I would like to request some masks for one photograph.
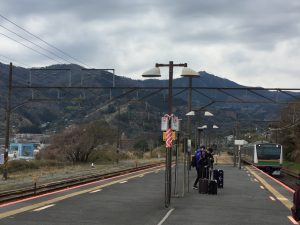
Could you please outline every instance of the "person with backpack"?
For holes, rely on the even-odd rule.
[[[291,209],[293,218],[297,221],[299,221],[300,219],[300,180],[298,177],[298,180],[296,182],[297,187],[294,193],[293,198],[293,207]]]
[[[200,177],[201,179],[203,175],[203,166],[202,160],[204,156],[205,147],[203,145],[201,148],[197,148],[197,150],[196,150],[192,160],[192,166],[196,168],[197,173],[197,177],[194,183],[193,188],[194,189],[198,189],[197,185],[199,181]]]

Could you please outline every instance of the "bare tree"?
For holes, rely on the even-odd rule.
[[[111,127],[107,122],[98,120],[89,123],[85,125],[74,125],[66,129],[60,134],[54,136],[50,141],[51,145],[45,150],[50,158],[62,159],[66,159],[73,162],[87,162],[92,152],[95,151],[96,147],[103,144],[113,144],[116,139],[116,130]]]

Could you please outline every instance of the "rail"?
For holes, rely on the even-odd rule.
[[[127,174],[134,172],[159,166],[166,164],[163,162],[157,163],[136,167],[122,170],[114,172],[103,174],[94,174],[89,176],[79,177],[52,182],[46,184],[36,185],[33,187],[18,189],[8,191],[0,192],[0,204],[8,202],[22,199],[58,190],[78,185],[89,183],[94,181],[98,181],[117,176]]]

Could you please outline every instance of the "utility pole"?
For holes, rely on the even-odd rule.
[[[118,165],[119,161],[119,153],[121,145],[120,134],[120,102],[118,105],[118,120],[117,124],[118,122],[117,135],[117,145],[116,156],[117,154],[116,158],[116,162]]]
[[[10,139],[9,141],[10,129],[10,121],[11,107],[11,103],[12,85],[12,63],[10,63],[9,70],[9,75],[8,92],[6,110],[6,123],[5,142],[5,147],[4,158],[3,177],[6,181],[8,177],[8,155],[9,145]]]

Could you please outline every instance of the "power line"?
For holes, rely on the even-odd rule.
[[[42,55],[60,64],[62,64],[62,62],[58,61],[55,59],[43,53],[28,46],[23,43],[22,43],[18,41],[13,38],[12,38],[7,35],[0,32],[0,34],[11,40],[12,40],[24,46],[25,47],[34,51],[41,55]]]
[[[30,66],[26,64],[19,62],[13,59],[8,57],[1,54],[0,53],[0,57],[2,57],[10,61],[15,62],[18,64],[22,65],[26,67],[30,68]]]
[[[28,38],[23,37],[17,33],[1,25],[0,26],[1,27],[10,32],[27,41],[43,50],[50,53],[51,54],[67,62],[72,64],[73,63],[63,58],[51,51],[35,43],[30,40],[26,39]]]
[[[76,61],[83,65],[87,66],[87,67],[91,68],[91,67],[74,57],[63,51],[51,44],[45,41],[41,38],[34,34],[30,32],[13,22],[1,14],[0,13],[0,17],[11,23],[16,26],[20,29],[31,35],[44,43],[49,46],[55,49],[66,56],[69,56],[67,57],[71,58]]]

